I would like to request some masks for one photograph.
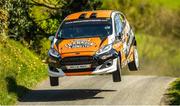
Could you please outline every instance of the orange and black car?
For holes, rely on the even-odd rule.
[[[69,76],[88,75],[95,74],[99,74],[112,73],[113,81],[117,82],[121,81],[121,68],[127,65],[131,71],[138,70],[139,63],[138,62],[138,58],[137,45],[136,41],[135,36],[127,20],[124,15],[120,12],[111,10],[99,10],[95,11],[88,11],[80,12],[68,15],[63,21],[57,31],[55,36],[51,36],[50,38],[52,42],[51,47],[48,52],[48,70],[50,78],[50,82],[51,86],[58,86],[58,77]]]

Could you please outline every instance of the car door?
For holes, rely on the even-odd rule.
[[[120,16],[120,18],[124,25],[123,29],[123,33],[122,31],[124,38],[124,44],[123,42],[124,46],[124,51],[126,55],[126,58],[128,56],[131,45],[134,37],[134,34],[131,27],[130,28],[129,22],[128,22],[123,14],[119,14]]]
[[[126,53],[125,55],[126,49],[126,45],[123,44],[126,42],[125,39],[125,35],[123,34],[124,26],[124,22],[119,18],[121,18],[119,13],[115,15],[114,21],[115,35],[115,44],[117,48],[117,49],[121,54],[121,61],[123,64],[126,59]]]

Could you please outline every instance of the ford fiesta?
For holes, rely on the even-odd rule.
[[[58,77],[69,76],[88,75],[97,74],[101,74],[112,73],[112,78],[114,82],[121,82],[121,68],[128,65],[130,71],[138,70],[138,58],[137,45],[136,41],[135,36],[126,18],[121,12],[109,10],[98,10],[96,11],[90,11],[80,12],[68,15],[63,21],[57,31],[55,36],[50,36],[51,42],[51,47],[48,52],[48,70],[50,78],[50,82],[51,86],[57,86],[59,83]]]

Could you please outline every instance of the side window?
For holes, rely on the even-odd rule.
[[[125,17],[121,14],[119,14],[120,20],[122,24],[123,28],[124,27],[126,23],[125,22]]]
[[[121,34],[123,27],[123,21],[121,20],[123,20],[121,16],[118,14],[115,16],[115,30],[117,37],[119,34],[120,32]]]

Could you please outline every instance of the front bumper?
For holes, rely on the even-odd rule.
[[[90,56],[72,57],[67,57],[63,59],[59,60],[53,60],[57,62],[55,63],[49,63],[48,71],[49,75],[50,76],[54,77],[58,77],[74,75],[97,74],[102,74],[109,73],[113,72],[117,70],[117,61],[118,53],[114,50],[112,50],[107,53],[97,56]],[[86,69],[67,69],[66,66],[71,65],[83,65],[85,64],[91,64],[91,67]]]
[[[117,70],[117,58],[114,59],[109,61],[112,61],[112,65],[108,67],[102,68],[106,63],[98,66],[93,70],[91,71],[85,71],[87,72],[91,72],[89,73],[84,73],[87,74],[102,74],[111,73]],[[48,72],[49,76],[56,77],[60,77],[67,76],[71,75],[69,73],[65,73],[61,68],[57,68],[51,69],[49,66],[48,68]],[[81,75],[77,72],[77,71],[74,73],[78,73],[73,75]],[[74,72],[69,72],[72,73]]]

